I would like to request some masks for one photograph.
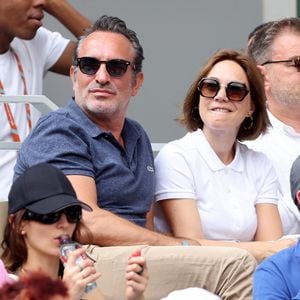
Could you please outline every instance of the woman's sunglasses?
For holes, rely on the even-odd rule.
[[[221,88],[221,84],[218,80],[210,78],[202,78],[199,83],[197,87],[199,91],[201,96],[208,98],[214,98],[218,93]],[[249,91],[244,83],[236,82],[232,82],[228,83],[225,87],[226,95],[229,100],[234,101],[242,101],[246,96],[249,92]]]
[[[108,74],[113,77],[119,77],[123,76],[126,72],[128,67],[131,63],[131,62],[121,59],[114,59],[106,61],[100,61],[95,58],[91,57],[79,57],[81,58],[77,58],[77,63],[81,72],[87,75],[94,75],[99,69],[102,63],[105,64]]]
[[[82,214],[82,208],[79,206],[72,206],[59,211],[47,214],[40,214],[32,212],[33,211],[26,210],[23,216],[23,219],[26,220],[35,221],[44,224],[53,224],[57,222],[61,217],[62,214],[65,214],[66,218],[69,223],[77,223],[81,220]]]

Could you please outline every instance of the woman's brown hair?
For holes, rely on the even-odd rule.
[[[16,273],[22,266],[27,260],[27,249],[21,227],[21,225],[25,211],[25,209],[21,209],[13,215],[11,215],[11,223],[8,218],[4,232],[4,237],[1,246],[4,251],[3,252],[1,258],[7,270],[12,273]],[[93,236],[89,230],[81,220],[76,226],[72,238],[77,241],[81,239],[82,235],[87,240],[89,244],[93,244]],[[59,275],[62,276],[63,268],[61,264],[58,276]]]

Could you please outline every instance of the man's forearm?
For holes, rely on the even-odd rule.
[[[190,240],[184,240],[164,235],[139,226],[112,213],[102,209],[98,209],[91,214],[89,213],[84,213],[83,219],[84,223],[92,234],[93,238],[93,243],[101,246],[134,245],[140,245],[140,244],[161,246],[170,245],[200,245],[196,241]],[[83,238],[82,243],[88,243],[91,242]]]
[[[71,5],[68,1],[62,0],[48,0],[44,10],[54,17],[68,29],[74,36],[78,38],[82,35],[85,29],[91,26],[91,21],[83,15]]]

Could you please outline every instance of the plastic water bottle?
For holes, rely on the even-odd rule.
[[[83,246],[78,243],[74,241],[67,235],[60,237],[60,257],[63,264],[65,265],[68,259],[69,254],[76,249],[80,248]],[[91,282],[86,285],[85,289],[85,293],[91,292],[94,288],[98,287],[97,286],[96,282]],[[87,255],[83,254],[76,259],[76,264],[80,266],[82,266],[83,259],[87,259]]]

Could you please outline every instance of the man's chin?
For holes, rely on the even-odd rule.
[[[17,37],[21,39],[28,40],[30,40],[34,38],[37,32],[40,27],[41,26],[37,26],[33,28],[31,28],[29,29],[20,33]]]

